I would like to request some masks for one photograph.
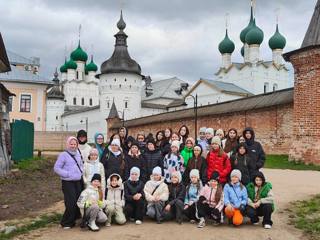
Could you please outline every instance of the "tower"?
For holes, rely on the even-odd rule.
[[[274,34],[269,40],[269,46],[272,50],[272,59],[274,64],[278,66],[282,64],[283,60],[282,54],[286,44],[286,40],[285,38],[279,31],[278,23],[277,22],[276,29],[276,30]]]
[[[235,45],[233,41],[231,41],[228,35],[228,25],[227,21],[228,21],[226,18],[226,29],[225,38],[220,42],[219,46],[219,50],[222,56],[222,68],[228,69],[231,65],[231,56],[235,49]]]

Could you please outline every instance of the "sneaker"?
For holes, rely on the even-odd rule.
[[[264,227],[266,229],[271,229],[273,227],[271,225],[267,224],[265,224]]]
[[[111,223],[109,222],[107,222],[106,225],[106,227],[111,227]]]
[[[193,220],[190,220],[191,225],[192,224],[195,224],[196,222],[196,221],[192,219]]]
[[[142,223],[142,221],[140,220],[136,220],[135,223],[137,225],[141,225]]]
[[[62,228],[65,230],[71,229],[71,227],[70,227],[66,226]]]
[[[252,224],[257,226],[258,224],[259,226],[259,221],[257,222],[252,223]]]
[[[99,231],[99,227],[96,225],[95,221],[93,221],[89,223],[88,226],[91,231]]]
[[[204,218],[200,218],[200,222],[198,224],[198,228],[202,228],[205,227],[205,219]]]

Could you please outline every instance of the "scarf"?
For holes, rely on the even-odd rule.
[[[119,150],[115,152],[113,151],[112,150],[110,145],[108,148],[110,152],[114,154],[115,156],[119,156],[122,152]]]

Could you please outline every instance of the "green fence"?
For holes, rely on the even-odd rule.
[[[28,121],[24,120],[15,120],[11,125],[11,129],[12,149],[12,159],[16,162],[20,161],[24,159],[28,159],[33,157],[34,143],[34,124]]]

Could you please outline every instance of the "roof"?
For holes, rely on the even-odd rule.
[[[11,72],[4,73],[0,73],[0,80],[10,82],[14,82],[31,83],[40,84],[51,85],[53,84],[52,81],[51,81],[45,77],[41,76],[30,71],[23,70],[11,65]]]
[[[52,81],[54,82],[54,86],[48,91],[47,96],[48,99],[59,99],[64,100],[64,93],[61,91],[58,77],[57,68],[54,74],[54,79]]]
[[[230,101],[199,107],[197,112],[199,117],[213,115],[217,115],[227,113],[231,113],[264,108],[281,105],[292,104],[293,102],[293,95],[294,91],[293,88],[286,89],[270,93],[262,94]],[[170,112],[129,120],[125,123],[127,127],[131,127],[146,124],[156,123],[163,122],[164,118],[167,121],[172,121],[181,119],[194,118],[194,110],[195,109],[191,108]],[[122,123],[117,123],[112,126],[112,128],[119,128]]]
[[[0,84],[0,88],[3,93],[4,91],[6,95],[7,93],[7,96],[17,96],[15,94],[11,92],[1,83]]]
[[[108,116],[108,119],[116,118],[120,118],[118,114],[118,113],[114,100],[113,102]]]
[[[21,64],[24,65],[29,65],[40,66],[40,62],[35,59],[27,58],[13,52],[9,50],[7,51],[9,60],[11,65]]]
[[[9,61],[5,47],[2,37],[1,32],[0,34],[0,72],[7,72],[11,70]]]
[[[96,105],[96,106],[89,107],[81,106],[66,106],[65,113],[62,114],[62,116],[66,116],[78,113],[86,112],[98,109],[100,109],[100,105]]]
[[[320,45],[320,0],[318,0],[311,20],[307,31],[304,38],[301,48],[307,47],[309,46]]]
[[[200,81],[204,81],[216,88],[217,88],[222,92],[230,93],[234,93],[244,95],[253,95],[252,93],[232,83],[229,83],[220,81],[204,79],[200,79]]]

